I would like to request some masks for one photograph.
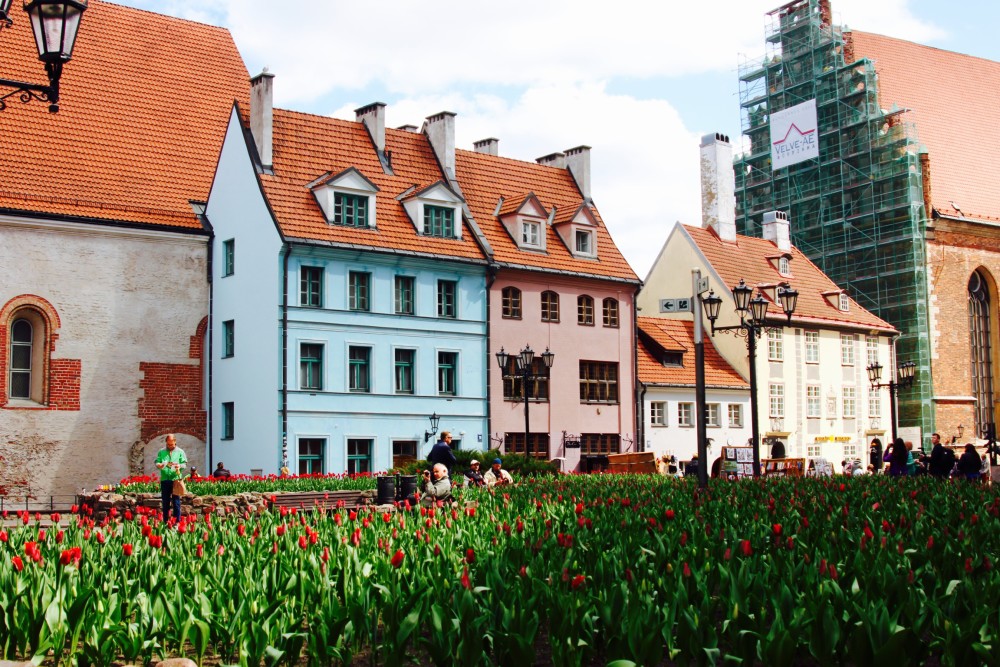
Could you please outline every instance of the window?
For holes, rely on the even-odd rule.
[[[620,438],[619,434],[608,434],[582,433],[581,438],[581,455],[598,455],[615,454],[620,452]]]
[[[529,433],[529,443],[532,457],[547,460],[549,457],[549,433]],[[504,435],[504,449],[505,453],[527,454],[526,453],[524,432],[511,433],[509,432]]]
[[[843,387],[843,417],[846,419],[852,419],[856,417],[856,391],[854,387]]]
[[[521,245],[537,248],[541,248],[541,235],[540,233],[541,227],[540,223],[536,222],[525,221],[521,223]]]
[[[743,417],[743,405],[739,404],[728,404],[728,423],[731,428],[742,428],[744,424]]]
[[[594,402],[617,403],[619,398],[618,389],[618,364],[613,362],[581,361],[579,362],[580,396],[581,402]]]
[[[549,401],[549,370],[540,357],[536,356],[533,360],[531,372],[532,376],[529,380],[528,395],[529,400],[542,401]],[[511,355],[503,375],[504,389],[504,400],[519,401],[524,399],[523,374],[517,372],[516,355]]]
[[[650,402],[650,424],[656,426],[667,426],[665,413],[666,407],[666,402]]]
[[[855,362],[855,345],[856,336],[852,334],[841,334],[841,345],[842,365],[847,366],[853,366]]]
[[[721,415],[720,404],[716,403],[708,403],[706,406],[705,422],[707,427],[721,427],[720,419]]]
[[[661,363],[666,367],[683,367],[683,352],[673,351],[664,351]]]
[[[768,353],[769,361],[783,361],[783,329],[775,328],[767,329]]]
[[[779,418],[784,417],[784,385],[771,383],[769,387],[770,413],[770,417]]]
[[[323,390],[323,385],[322,379],[323,373],[323,345],[314,343],[302,343],[300,346],[300,388],[304,390]]]
[[[689,402],[678,403],[678,426],[685,427],[691,427],[694,425],[693,420],[694,404]]]
[[[593,235],[591,231],[577,230],[575,233],[575,249],[577,254],[593,255]]]
[[[841,293],[839,296],[839,309],[843,312],[849,312],[849,298],[847,294]]]
[[[234,439],[235,425],[235,411],[233,402],[223,402],[221,406],[222,410],[222,423],[221,440],[230,440]]]
[[[372,457],[373,441],[369,439],[348,438],[347,443],[347,474],[363,474],[372,472]]]
[[[438,393],[442,395],[457,395],[457,375],[458,353],[454,352],[448,352],[438,351]]]
[[[11,330],[10,396],[14,399],[32,399],[31,387],[32,383],[32,368],[34,333],[31,322],[27,319],[23,318],[14,321]]]
[[[326,440],[322,438],[300,438],[298,441],[298,457],[299,475],[321,475],[325,474],[325,458]]]
[[[235,259],[234,255],[235,251],[235,239],[231,239],[223,242],[223,277],[234,275],[234,265]]]
[[[415,350],[409,349],[396,349],[394,353],[395,392],[399,394],[414,394],[414,378]]]
[[[778,270],[781,275],[790,275],[790,263],[788,257],[783,256],[778,259]]]
[[[455,281],[439,280],[437,286],[437,311],[438,317],[445,318],[457,319],[457,311],[456,298],[457,284]]]
[[[392,442],[392,451],[393,459],[392,463],[394,467],[399,467],[408,463],[416,462],[418,442],[414,440],[397,440]]]
[[[411,276],[395,276],[394,283],[394,313],[404,315],[414,315],[414,295],[415,279]]]
[[[869,394],[868,401],[868,408],[869,416],[873,421],[881,417],[881,403],[879,394],[873,391],[873,392]]]
[[[994,395],[992,361],[991,298],[986,278],[977,270],[972,273],[968,285],[968,325],[970,330],[971,384],[972,394],[976,399],[975,408],[975,434],[980,437],[986,437],[994,420]]]
[[[605,298],[603,301],[603,325],[606,327],[613,327],[617,328],[619,325],[619,305],[617,300],[613,298]]]
[[[590,296],[584,295],[578,296],[578,324],[583,325],[588,325],[592,326],[594,323],[594,301]]]
[[[878,362],[878,337],[874,336],[866,336],[867,360],[867,365],[871,365]]]
[[[521,291],[515,287],[508,286],[502,289],[502,317],[508,319],[521,319]]]
[[[306,307],[313,307],[318,308],[323,306],[322,290],[324,269],[321,267],[303,266],[300,270],[300,305]]]
[[[807,457],[814,458],[821,456],[822,450],[821,445],[815,444],[807,445],[806,449],[807,453]]]
[[[369,347],[357,346],[349,346],[349,380],[348,389],[352,392],[366,393],[371,391],[370,378],[370,360],[371,350]]]
[[[234,356],[234,320],[228,320],[223,322],[223,343],[222,358],[229,358]]]
[[[819,362],[819,333],[816,331],[805,331],[804,335],[805,345],[805,362],[814,364]]]
[[[368,196],[336,192],[334,196],[334,224],[356,227],[368,227]]]
[[[455,238],[454,221],[454,209],[445,207],[429,205],[424,205],[424,235],[446,238]]]
[[[49,361],[51,345],[48,323],[58,316],[53,313],[45,313],[33,307],[20,305],[11,309],[11,318],[0,326],[10,327],[0,339],[7,338],[7,349],[0,350],[1,357],[0,368],[4,366],[3,361],[8,361],[8,366],[5,371],[7,383],[7,396],[11,399],[27,400],[40,405],[46,405],[49,398],[50,383],[54,388],[58,386],[59,379],[57,371],[54,378],[49,376],[52,372]]]
[[[559,322],[559,296],[556,292],[550,291],[544,291],[541,295],[541,321],[546,322]]]
[[[806,388],[806,399],[807,407],[806,414],[807,418],[822,418],[821,406],[820,385],[808,385]]]
[[[844,458],[850,460],[854,459],[858,457],[858,452],[856,444],[846,444],[843,446],[844,454]]]
[[[370,312],[370,298],[371,274],[366,272],[359,272],[351,271],[349,274],[349,302],[348,306],[350,310],[355,311]]]

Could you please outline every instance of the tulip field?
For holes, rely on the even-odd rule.
[[[152,514],[119,514],[97,523],[85,514],[52,517],[42,525],[35,515],[8,516],[0,535],[0,658],[31,660],[49,665],[143,665],[164,657],[183,656],[208,665],[673,665],[739,663],[750,665],[1000,665],[1000,501],[996,489],[984,485],[882,477],[719,481],[699,495],[690,481],[636,474],[531,478],[504,491],[468,490],[456,506],[383,512],[348,508],[200,516],[169,527]]]

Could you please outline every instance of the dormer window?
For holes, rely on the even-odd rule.
[[[845,293],[841,293],[839,297],[839,309],[843,312],[849,312],[849,296]]]
[[[442,180],[418,192],[408,192],[396,198],[402,201],[404,209],[419,234],[438,238],[455,239],[461,238],[461,224],[462,198],[458,195]]]
[[[541,223],[536,221],[521,221],[521,245],[526,247],[541,248]]]
[[[312,191],[328,223],[334,225],[367,229],[376,227],[375,215],[377,186],[356,169],[352,167],[336,175],[322,177],[308,186]]]
[[[443,238],[455,238],[454,223],[454,209],[440,206],[430,205],[424,205],[424,225],[423,232],[425,235]]]
[[[790,275],[790,262],[788,256],[781,256],[778,261],[778,270],[780,274],[785,276]]]
[[[554,229],[571,253],[576,257],[591,259],[597,259],[597,231],[599,227],[597,220],[589,205],[585,202],[574,209],[554,210],[552,217],[552,224]]]
[[[546,221],[549,214],[538,198],[533,193],[529,193],[522,198],[500,199],[495,213],[519,249],[534,251],[546,251]]]
[[[575,242],[575,253],[583,255],[594,255],[593,244],[593,232],[589,230],[583,230],[577,229],[574,234]]]
[[[664,351],[662,362],[665,367],[681,367],[683,364],[683,352],[671,351]]]

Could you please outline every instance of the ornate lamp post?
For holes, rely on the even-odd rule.
[[[554,362],[555,355],[547,348],[541,355],[545,372],[536,374],[533,369],[533,365],[535,354],[527,344],[514,358],[516,374],[522,378],[522,391],[524,399],[525,427],[524,431],[526,455],[531,456],[532,452],[530,440],[529,401],[530,394],[529,389],[529,381],[546,377]],[[502,373],[506,373],[511,356],[503,347],[495,354]]]
[[[440,417],[434,412],[429,418],[431,425],[431,431],[425,431],[425,443],[429,441],[429,438],[437,434]]]
[[[742,278],[738,285],[731,289],[735,305],[735,309],[740,318],[740,325],[715,327],[723,299],[712,292],[701,300],[705,314],[710,321],[713,335],[718,331],[731,332],[746,339],[748,349],[751,401],[751,430],[753,465],[753,473],[755,477],[760,474],[759,431],[756,362],[756,341],[766,327],[766,320],[769,302],[758,292],[757,296],[752,298],[753,290]],[[786,284],[779,287],[777,294],[778,300],[786,317],[790,321],[797,305],[798,292]]]
[[[49,85],[35,84],[0,78],[0,86],[14,89],[0,95],[0,111],[5,110],[7,97],[17,96],[23,104],[35,100],[49,102],[49,112],[54,113],[59,112],[59,85],[63,64],[71,59],[82,15],[87,8],[87,0],[25,0],[23,9],[28,13],[40,60],[44,65],[49,81]],[[13,21],[9,14],[13,0],[0,0],[0,28],[12,26]]]
[[[877,361],[866,368],[872,391],[887,387],[890,391],[890,414],[892,437],[894,442],[897,437],[897,423],[896,396],[900,388],[908,388],[913,385],[916,366],[915,362],[906,362],[898,366],[897,371],[898,382],[891,380],[887,383],[880,383],[883,366]]]

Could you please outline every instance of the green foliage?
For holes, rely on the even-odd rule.
[[[493,449],[487,451],[463,450],[453,450],[456,458],[456,469],[457,473],[463,473],[470,468],[470,462],[474,459],[481,463],[481,472],[485,473],[490,467],[494,459],[500,458],[504,469],[508,470],[516,480],[527,476],[554,475],[559,473],[558,465],[550,461],[520,454],[503,454],[499,450]],[[420,460],[392,470],[407,475],[419,475],[422,471],[430,468],[430,464],[425,460]]]

